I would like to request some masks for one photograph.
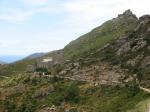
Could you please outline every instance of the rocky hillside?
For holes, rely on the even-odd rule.
[[[94,57],[97,55],[98,56],[102,59],[101,60],[109,62],[113,64],[114,65],[118,65],[122,68],[128,69],[130,73],[138,77],[139,81],[145,82],[149,83],[150,77],[150,17],[149,15],[145,15],[145,16],[140,17],[138,21],[139,23],[138,25],[130,35],[126,36],[123,37],[115,41],[108,44],[104,48],[99,51],[95,52]]]
[[[127,82],[132,79],[133,81],[133,78],[137,78],[141,85],[148,87],[150,82],[150,15],[145,15],[139,18],[140,19],[135,19],[137,17],[131,13],[129,9],[123,13],[123,14],[112,20],[111,21],[115,20],[115,21],[119,19],[120,17],[123,18],[128,16],[128,18],[133,18],[131,19],[132,21],[134,17],[136,23],[135,27],[127,33],[122,34],[124,35],[118,35],[121,37],[117,37],[110,41],[110,40],[102,47],[100,46],[94,49],[88,51],[80,56],[78,57],[81,57],[73,60],[77,60],[72,63],[69,67],[67,63],[67,69],[63,71],[64,73],[68,71],[72,72],[70,74],[74,77],[78,77],[78,79],[81,79],[85,77],[87,78],[87,76],[93,78],[93,76],[95,80],[101,79],[100,82],[104,82],[108,83],[108,80],[112,80],[109,82],[116,82],[123,81]],[[71,43],[70,42],[70,46],[77,45],[77,47],[79,47],[80,41],[77,40],[85,40],[89,38],[94,38],[94,36],[89,36],[91,37],[82,37]],[[87,47],[85,44],[81,44],[83,48]],[[78,65],[77,69],[71,65]],[[74,46],[72,52],[74,52],[76,48]],[[94,40],[89,41],[92,43],[93,41]],[[77,50],[81,52],[83,51],[81,50]]]
[[[75,53],[79,54],[71,58],[70,62],[67,62],[63,64],[61,69],[63,69],[58,72],[59,75],[66,75],[75,79],[93,81],[97,83],[117,84],[118,83],[129,82],[133,80],[138,80],[140,84],[145,86],[149,86],[150,78],[150,41],[150,28],[150,16],[148,15],[143,16],[138,19],[130,10],[127,10],[116,18],[112,20],[111,21],[112,22],[116,21],[118,22],[110,27],[112,28],[117,24],[121,25],[120,24],[120,19],[123,23],[122,19],[126,17],[124,25],[128,25],[126,27],[130,26],[129,21],[131,18],[132,28],[128,31],[126,31],[117,36],[114,34],[118,34],[119,33],[115,30],[112,35],[110,31],[109,31],[112,37],[114,36],[114,38],[110,39],[110,38],[106,41],[102,41],[103,36],[99,36],[103,30],[101,31],[102,27],[103,27],[110,22],[110,21],[103,24],[102,26],[97,28],[91,32],[70,43],[65,49],[64,47],[64,54],[68,52],[69,50],[69,45],[70,47],[70,56]],[[106,44],[102,46],[99,42],[99,48],[98,46],[93,49],[91,48],[94,48],[90,46],[87,46],[91,44],[96,45],[95,42],[98,42],[99,39]],[[88,51],[82,52],[82,49],[86,48],[89,47]],[[99,28],[100,32],[100,33],[97,32],[97,37],[95,37],[94,32],[99,31],[98,30]],[[76,50],[80,52],[80,54],[77,53]],[[134,28],[133,26],[133,22],[134,20]]]

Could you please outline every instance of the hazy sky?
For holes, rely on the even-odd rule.
[[[75,39],[79,36],[89,31],[93,28],[100,25],[105,21],[111,19],[119,14],[123,12],[127,9],[131,9],[137,16],[141,16],[141,15],[150,13],[150,0],[0,0],[0,55],[27,55],[36,52],[45,52],[62,48],[69,42]]]

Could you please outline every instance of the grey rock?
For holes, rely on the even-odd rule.
[[[126,53],[131,49],[130,44],[128,41],[127,43],[126,43],[123,45],[122,46],[117,52],[117,55],[121,55],[125,53]]]
[[[132,49],[132,52],[135,52],[141,49],[147,45],[147,42],[144,40],[140,41],[138,41],[136,45],[136,47],[135,45]]]

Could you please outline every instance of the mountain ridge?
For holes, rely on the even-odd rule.
[[[66,45],[64,49],[64,53],[65,57],[70,58],[81,54],[85,52],[90,51],[90,50],[99,48],[103,46],[107,43],[114,40],[115,39],[119,38],[126,34],[131,32],[137,25],[138,19],[130,10],[126,10],[123,14],[117,15],[119,16],[111,20],[107,21],[100,26],[96,28],[95,28],[90,32],[82,36],[71,42],[67,45]],[[79,49],[81,50],[78,50]]]
[[[24,58],[26,59],[30,59],[39,58],[45,55],[47,53],[40,52],[36,52],[38,53],[34,53]]]

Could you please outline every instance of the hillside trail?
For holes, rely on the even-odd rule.
[[[143,86],[139,86],[141,90],[146,91],[144,92],[150,93],[150,89],[142,87]],[[150,111],[149,110],[149,112],[150,112]]]

